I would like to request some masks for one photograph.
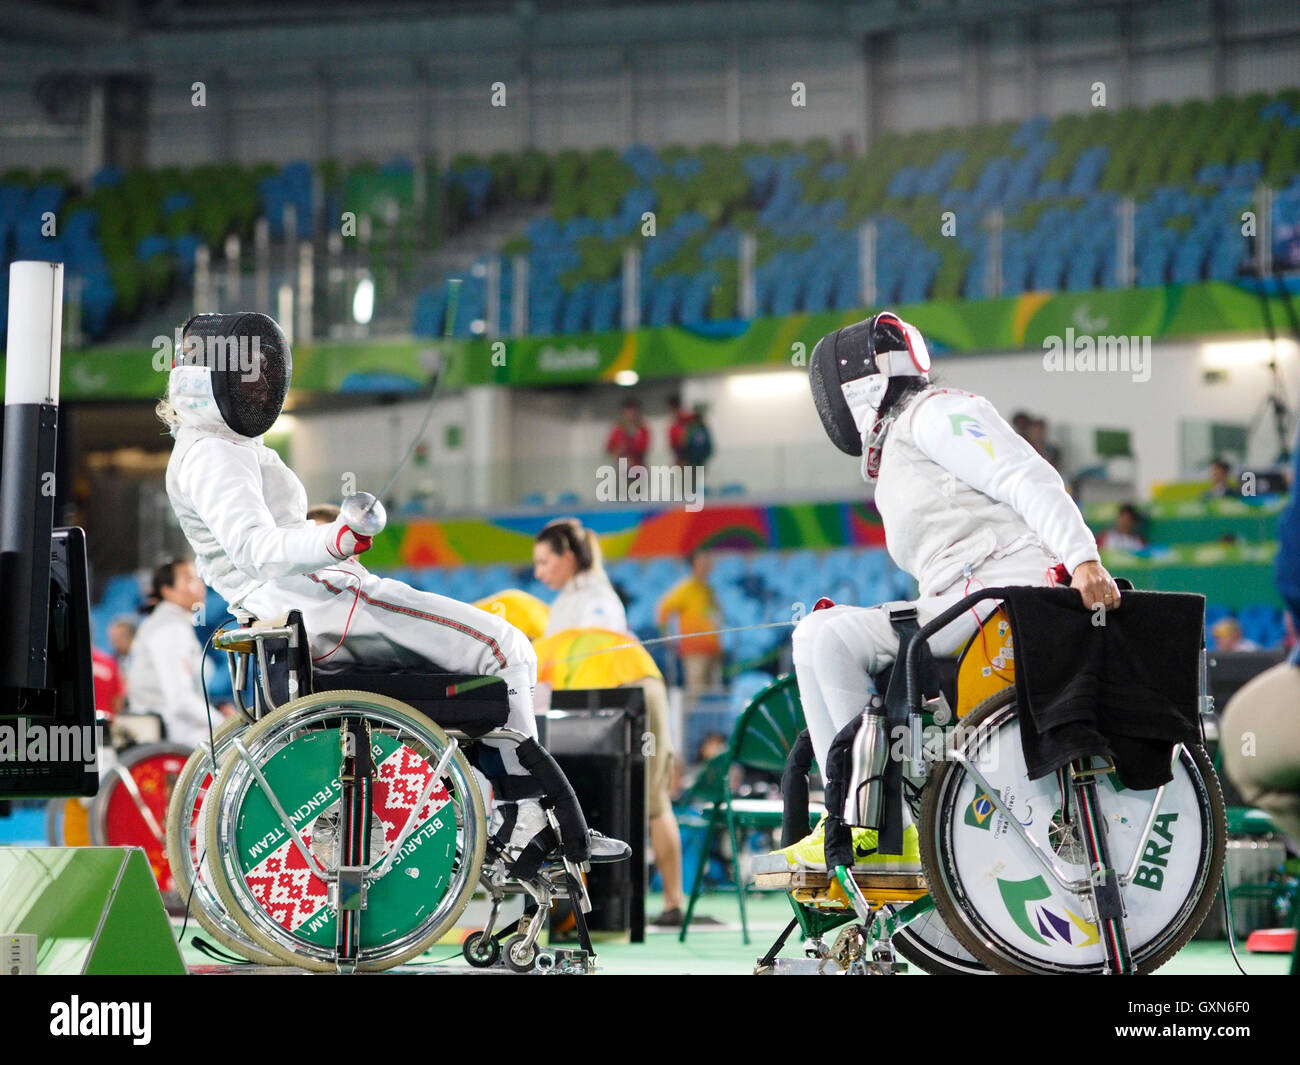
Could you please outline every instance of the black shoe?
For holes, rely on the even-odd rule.
[[[591,864],[605,864],[625,860],[631,856],[633,850],[626,842],[606,836],[596,830],[589,830],[590,860]]]

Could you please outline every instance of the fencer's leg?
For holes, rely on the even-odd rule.
[[[435,662],[447,671],[500,677],[507,683],[509,710],[506,726],[535,740],[538,734],[533,704],[537,675],[537,656],[525,635],[502,617],[448,597],[418,590],[402,582],[368,575],[362,590],[362,606],[353,617],[348,639],[360,656],[369,646],[384,645],[389,649],[384,657]],[[514,744],[508,741],[485,741],[499,751],[507,775],[528,775],[518,761]]]
[[[819,766],[834,737],[830,714],[819,683],[813,651],[820,625],[824,622],[826,611],[810,613],[797,624],[792,636],[792,655],[802,708],[814,750]]]
[[[897,638],[889,621],[887,608],[835,607],[807,615],[795,630],[793,655],[805,716],[818,766],[825,766],[830,746],[836,733],[864,710],[868,696],[874,691],[870,675],[889,664],[897,650]]]
[[[501,671],[500,675],[507,685],[509,713],[505,727],[522,733],[535,740],[538,734],[534,705],[534,697],[537,673],[537,658],[530,644],[520,633],[521,646],[514,648],[511,660],[519,663]],[[513,742],[505,740],[485,740],[484,744],[498,750],[507,774],[513,776],[528,775],[518,759],[516,746]]]

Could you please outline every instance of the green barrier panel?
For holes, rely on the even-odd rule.
[[[1193,500],[1175,502],[1166,500],[1138,506],[1146,518],[1145,536],[1150,543],[1163,545],[1206,544],[1230,536],[1244,544],[1264,544],[1277,540],[1279,517],[1286,505],[1286,498],[1277,498],[1259,502],[1247,502],[1239,499]],[[1114,524],[1118,509],[1118,503],[1088,505],[1085,509],[1085,517],[1091,527],[1098,531]]]
[[[149,865],[141,848],[103,847],[59,848],[0,847],[0,934],[21,933],[37,935],[37,973],[44,975],[182,975],[187,972]]]
[[[1225,563],[1213,565],[1176,564],[1155,564],[1126,555],[1120,557],[1103,551],[1103,561],[1114,576],[1128,578],[1140,590],[1195,593],[1204,595],[1209,603],[1221,604],[1235,610],[1253,604],[1266,603],[1281,605],[1275,586],[1274,567],[1272,563]]]
[[[427,385],[435,351],[441,356],[450,389],[479,384],[542,386],[612,381],[618,371],[634,370],[645,380],[724,372],[746,367],[805,368],[807,354],[824,334],[862,318],[864,309],[754,319],[747,323],[707,323],[695,329],[672,326],[506,340],[507,360],[493,359],[493,340],[384,338],[360,341],[320,341],[294,350],[294,389],[298,392],[337,392],[346,384],[362,391],[389,390],[392,382],[368,386],[364,374],[404,376],[415,389]],[[1044,351],[1045,340],[1065,336],[1084,313],[1102,335],[1149,336],[1156,340],[1224,333],[1266,333],[1267,321],[1259,296],[1252,290],[1222,281],[1126,289],[1056,293],[1032,292],[1013,297],[979,300],[937,299],[893,308],[923,332],[934,350],[946,356],[991,351]],[[64,352],[62,396],[68,400],[155,399],[165,391],[169,348],[152,342]],[[1274,321],[1285,320],[1286,309],[1279,297],[1269,296],[1268,309]],[[133,264],[127,263],[118,286],[140,282]]]

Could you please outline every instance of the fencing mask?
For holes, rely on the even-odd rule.
[[[173,372],[174,383],[180,367],[206,368],[213,401],[227,428],[242,436],[257,437],[268,431],[280,414],[292,378],[292,357],[288,342],[279,325],[267,315],[253,312],[201,314],[190,319],[184,326]],[[179,370],[181,374],[193,374],[192,370]]]
[[[904,322],[891,312],[882,312],[869,319],[844,327],[822,338],[814,348],[810,362],[810,382],[813,398],[826,433],[837,448],[849,455],[863,456],[864,435],[875,427],[891,378],[912,376],[928,381],[931,361],[924,339],[916,328]]]

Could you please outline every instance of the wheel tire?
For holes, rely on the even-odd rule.
[[[969,924],[961,907],[945,887],[944,864],[938,851],[944,798],[952,775],[965,773],[960,763],[948,760],[942,764],[924,789],[919,833],[922,864],[936,908],[948,928],[967,950],[994,972],[1012,975],[1056,975],[1060,970],[1017,963],[994,950]],[[1209,758],[1202,747],[1183,747],[1200,775],[1209,816],[1206,829],[1210,836],[1210,852],[1197,902],[1172,937],[1166,937],[1157,949],[1146,954],[1134,953],[1135,971],[1139,976],[1152,973],[1180,951],[1200,927],[1213,906],[1222,875],[1226,846],[1226,812],[1222,791]],[[968,729],[974,729],[1015,701],[1015,688],[1007,688],[989,697],[962,720]]]
[[[166,825],[167,857],[181,903],[210,937],[222,947],[256,964],[279,965],[281,960],[256,946],[231,915],[221,905],[210,884],[203,885],[207,891],[194,887],[195,870],[191,839],[192,811],[182,809],[196,774],[211,773],[212,758],[202,746],[194,751],[176,781],[168,807]],[[219,760],[224,757],[226,742],[248,727],[244,718],[237,717],[221,724],[213,734],[213,743]],[[201,843],[203,825],[201,819],[197,827]]]
[[[925,972],[934,975],[992,975],[992,970],[976,958],[957,955],[930,941],[911,926],[905,926],[893,936],[893,943],[899,954]],[[954,939],[959,939],[945,923],[945,928]],[[943,921],[938,915],[933,914],[934,920]]]
[[[535,943],[525,948],[527,937],[526,933],[518,933],[505,940],[502,946],[502,950],[506,966],[512,971],[518,973],[528,973],[532,971],[537,960],[538,950]]]
[[[493,966],[500,960],[502,952],[501,944],[492,936],[485,936],[484,931],[477,931],[467,937],[462,946],[462,953],[466,961],[472,966],[478,968],[487,968]]]
[[[213,873],[213,885],[222,904],[254,943],[283,962],[312,971],[336,972],[336,962],[294,950],[266,934],[245,910],[232,888],[226,863],[230,840],[222,825],[228,787],[235,776],[231,771],[240,753],[232,750],[221,763],[212,794],[204,802],[213,804],[206,819],[205,837]],[[446,749],[448,738],[439,726],[407,704],[383,695],[358,691],[342,690],[318,693],[287,703],[255,724],[241,737],[247,751],[256,759],[267,736],[278,732],[291,721],[305,729],[313,723],[306,719],[321,708],[351,710],[350,715],[336,712],[325,717],[364,716],[369,709],[403,720],[413,730],[424,730]],[[458,749],[451,763],[465,786],[457,820],[458,825],[466,802],[475,825],[473,851],[460,857],[462,871],[459,890],[438,925],[421,933],[417,941],[391,955],[385,954],[360,959],[356,967],[363,971],[380,971],[421,955],[446,934],[471,898],[484,860],[487,821],[479,788],[464,752]]]

